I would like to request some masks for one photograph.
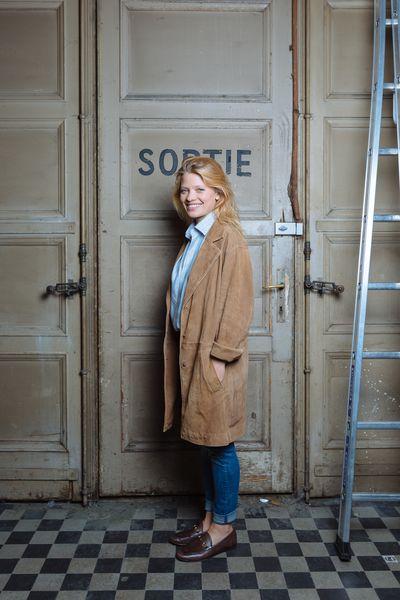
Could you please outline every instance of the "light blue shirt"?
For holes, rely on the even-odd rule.
[[[172,325],[177,332],[180,328],[181,314],[184,296],[189,276],[193,265],[207,234],[216,219],[215,213],[213,211],[208,214],[196,224],[193,221],[184,234],[190,241],[174,266],[171,277],[171,305],[170,310]]]

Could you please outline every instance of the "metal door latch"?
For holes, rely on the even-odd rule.
[[[344,286],[334,282],[318,281],[311,281],[310,276],[306,274],[304,281],[304,288],[307,294],[311,291],[316,292],[322,295],[325,293],[332,293],[338,295],[344,292]]]
[[[86,277],[80,277],[79,282],[75,282],[70,279],[65,283],[58,283],[55,285],[48,285],[46,289],[46,295],[62,295],[65,297],[70,297],[75,294],[79,292],[82,296],[86,295],[86,291],[87,287]]]

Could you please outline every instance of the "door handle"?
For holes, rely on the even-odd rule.
[[[278,284],[274,284],[270,285],[262,286],[262,290],[265,291],[270,291],[276,289],[284,289],[285,287],[285,283],[280,283]]]

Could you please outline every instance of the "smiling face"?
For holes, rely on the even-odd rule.
[[[184,173],[182,176],[180,188],[180,200],[188,216],[196,222],[200,221],[201,219],[214,210],[219,196],[218,192],[213,188],[206,185],[200,176],[194,173]]]

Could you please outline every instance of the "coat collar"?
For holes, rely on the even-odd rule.
[[[183,307],[191,297],[201,281],[205,276],[220,253],[220,249],[214,244],[223,237],[224,226],[217,218],[211,227],[202,245],[192,268],[185,292]],[[168,313],[170,309],[171,280],[169,282],[166,299]],[[176,262],[184,251],[189,242],[186,238],[179,251],[175,261]]]

